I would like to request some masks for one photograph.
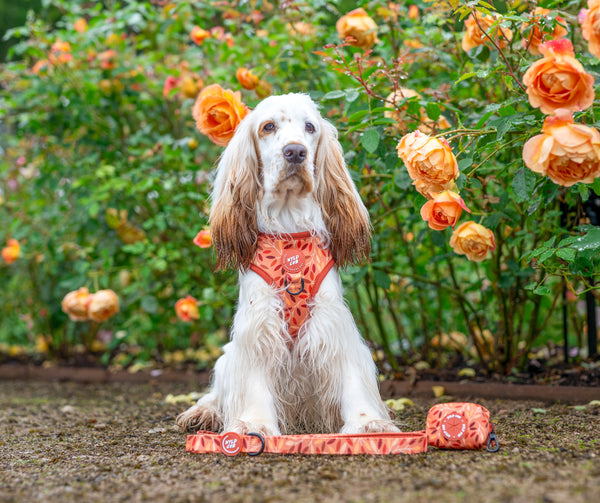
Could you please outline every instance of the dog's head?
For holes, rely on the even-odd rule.
[[[217,268],[234,267],[245,270],[250,264],[255,254],[259,230],[257,220],[260,205],[273,207],[280,211],[305,199],[319,206],[336,263],[341,266],[368,258],[370,251],[370,225],[368,213],[361,201],[344,162],[342,149],[337,137],[337,130],[327,121],[322,118],[315,104],[306,94],[289,94],[270,97],[261,102],[240,124],[219,162],[213,191],[210,219],[211,233],[217,256]]]

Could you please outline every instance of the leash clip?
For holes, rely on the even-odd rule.
[[[489,435],[486,450],[491,453],[497,452],[500,448],[495,432],[495,428],[494,423],[490,423],[492,427],[492,430]]]

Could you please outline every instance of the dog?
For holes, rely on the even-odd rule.
[[[196,404],[178,416],[175,422],[184,430],[232,431],[242,435],[252,432],[268,435],[305,432],[342,433],[399,432],[379,394],[376,366],[345,302],[338,268],[369,258],[371,227],[368,213],[347,170],[336,128],[321,116],[316,104],[304,93],[267,97],[242,120],[218,163],[214,182],[209,220],[218,269],[233,268],[239,270],[239,299],[232,326],[229,342],[215,365],[210,389]]]

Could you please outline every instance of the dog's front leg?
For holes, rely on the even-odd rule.
[[[298,350],[305,355],[303,360],[309,359],[319,380],[316,386],[321,403],[325,405],[322,409],[324,414],[339,414],[342,421],[341,433],[390,432],[399,431],[391,419],[381,399],[378,386],[377,370],[370,352],[363,339],[343,298],[341,282],[337,273],[333,269],[324,280],[315,298],[306,332]],[[325,424],[333,424],[325,416]]]
[[[277,388],[275,380],[279,378],[282,369],[286,364],[289,353],[283,334],[282,300],[275,290],[254,272],[250,271],[241,275],[239,304],[233,322],[231,341],[227,349],[227,361],[219,382],[215,379],[214,385],[223,411],[224,431],[233,431],[243,434],[250,432],[256,432],[265,435],[275,435],[280,434],[278,414],[278,398],[274,392]]]

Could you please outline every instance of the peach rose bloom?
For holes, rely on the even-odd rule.
[[[483,261],[487,256],[489,251],[494,251],[496,248],[495,238],[492,231],[479,224],[469,221],[462,224],[454,230],[450,240],[450,245],[456,254],[466,255],[468,259],[477,262]]]
[[[74,25],[74,29],[79,33],[83,33],[87,30],[88,26],[87,22],[85,18],[79,18],[75,21]]]
[[[199,77],[191,73],[187,73],[189,74],[184,74],[181,78],[179,85],[182,95],[187,98],[196,98],[198,94],[202,88],[204,84],[203,80]]]
[[[368,51],[378,41],[377,36],[377,26],[375,22],[366,12],[363,8],[358,8],[343,16],[336,22],[336,27],[339,37],[343,40],[349,37],[354,40],[349,41],[351,45]]]
[[[168,97],[170,94],[172,90],[176,89],[179,85],[179,77],[171,76],[167,76],[164,83],[163,88],[163,92],[162,90],[163,97]]]
[[[506,47],[512,39],[513,34],[510,29],[502,27],[497,23],[495,27],[491,27],[500,20],[498,16],[484,15],[478,15],[476,20],[472,13],[465,19],[465,33],[462,42],[462,49],[466,52],[477,46],[485,45],[489,40],[485,33],[486,33],[502,48]]]
[[[541,134],[533,137],[526,142],[523,149],[523,159],[527,167],[533,171],[549,177],[556,184],[568,187],[578,183],[592,183],[596,177],[600,177],[600,133],[594,128],[574,123],[571,114],[565,111],[559,110],[557,116],[548,117],[544,123]]]
[[[564,37],[568,34],[568,30],[563,25],[567,23],[561,16],[556,17],[556,24],[551,34],[546,31],[542,32],[540,25],[540,18],[546,17],[550,10],[540,7],[536,7],[531,16],[531,21],[523,23],[520,30],[523,35],[522,43],[522,47],[528,50],[532,54],[538,56],[541,54],[539,46],[546,41],[559,39]],[[525,34],[522,33],[533,24],[533,27]]]
[[[197,302],[197,300],[189,295],[184,298],[180,299],[176,302],[175,307],[176,314],[178,318],[185,322],[189,322],[193,320],[198,320],[200,317]]]
[[[20,246],[19,242],[15,239],[12,238],[7,241],[7,246],[3,248],[1,252],[0,252],[3,259],[7,265],[11,264],[16,261],[20,254]]]
[[[63,298],[61,305],[62,311],[66,313],[72,321],[86,321],[89,319],[88,314],[88,307],[91,297],[87,288],[82,287],[77,290],[70,292]]]
[[[545,114],[552,114],[558,109],[566,109],[572,111],[580,111],[589,108],[593,103],[595,95],[594,90],[594,77],[586,73],[580,62],[576,59],[571,42],[567,39],[547,41],[538,48],[545,57],[533,63],[526,72],[523,79],[531,106],[539,109]]]
[[[193,116],[200,132],[206,135],[216,144],[220,146],[226,146],[233,136],[237,127],[241,121],[248,113],[248,109],[241,101],[241,93],[228,90],[224,90],[219,84],[214,84],[204,88],[197,98],[193,108]]]
[[[119,300],[114,291],[108,289],[106,290],[100,290],[90,296],[91,298],[88,307],[88,315],[91,320],[97,322],[102,322],[114,316],[119,310]]]
[[[201,230],[196,236],[193,241],[194,244],[201,248],[209,248],[211,245],[211,237],[210,230],[204,229],[206,230]]]
[[[256,88],[259,82],[259,78],[246,68],[240,67],[236,72],[236,77],[238,81],[244,88],[248,90],[252,90]]]
[[[409,176],[414,180],[413,184],[419,192],[429,199],[433,192],[441,192],[454,187],[454,181],[459,175],[458,165],[455,157],[447,141],[443,139],[432,138],[422,132],[416,131],[403,136],[397,147],[398,155],[406,165]]]
[[[443,230],[450,226],[454,228],[460,217],[463,210],[470,212],[460,195],[451,191],[444,191],[444,192],[432,194],[432,199],[426,202],[421,209],[420,213],[423,220],[427,221],[430,228],[434,230]]]
[[[588,9],[581,23],[583,37],[588,43],[588,49],[590,53],[600,59],[600,0],[588,0]]]
[[[203,29],[198,26],[194,26],[191,31],[190,33],[190,37],[195,44],[200,45],[204,42],[205,39],[210,37],[211,36],[210,32],[207,31]]]

